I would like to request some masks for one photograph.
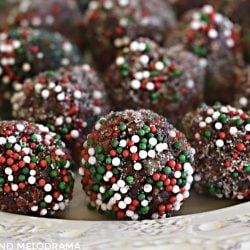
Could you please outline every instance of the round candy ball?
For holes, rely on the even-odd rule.
[[[1,121],[0,126],[0,209],[4,211],[15,213],[41,216],[52,215],[56,212],[64,209],[71,199],[74,181],[72,172],[69,170],[71,157],[65,150],[64,145],[59,136],[54,133],[50,132],[48,128],[43,126],[21,121]]]
[[[176,20],[172,9],[165,0],[99,0],[97,1],[91,1],[84,17],[84,23],[86,27],[85,33],[87,38],[89,47],[95,62],[100,70],[102,71],[106,70],[108,65],[113,62],[116,55],[117,50],[127,45],[131,39],[134,39],[139,36],[145,36],[153,39],[161,43],[163,42],[164,38],[175,25]]]
[[[11,93],[12,95],[14,89],[18,90],[22,82],[26,79],[34,76],[46,70],[54,70],[60,67],[77,64],[80,60],[78,49],[58,33],[51,33],[44,30],[38,30],[21,28],[8,32],[0,33],[0,72],[1,92],[3,96],[0,107],[1,115],[3,112],[3,117],[6,117],[6,110],[1,107],[4,101],[8,103]]]
[[[181,46],[172,47],[166,50],[160,47],[154,42],[146,38],[140,38],[131,42],[117,57],[115,62],[106,73],[106,88],[109,94],[113,107],[117,110],[123,110],[129,108],[135,109],[140,108],[152,109],[154,111],[166,116],[172,123],[177,124],[181,120],[186,112],[195,109],[203,99],[203,91],[205,73],[205,69],[200,63],[198,58],[190,52],[183,50]]]
[[[212,6],[206,4],[203,8],[189,12],[185,15],[178,28],[175,30],[167,41],[168,46],[178,43],[182,44],[184,48],[200,57],[203,63],[207,65],[207,70],[205,94],[205,100],[209,103],[213,103],[218,100],[224,103],[231,103],[233,99],[233,92],[232,90],[234,82],[237,82],[237,66],[242,63],[242,55],[240,47],[240,40],[239,27],[235,25],[226,17],[215,11]]]
[[[54,32],[54,31],[59,32],[72,41],[80,45],[82,38],[81,29],[82,15],[77,3],[76,0],[42,0],[44,1],[36,0],[28,0],[24,1],[21,1],[19,5],[12,9],[9,15],[8,19],[8,23],[10,27],[25,27],[40,28],[48,30]]]
[[[196,152],[195,157],[195,166],[196,172],[194,176],[194,188],[200,193],[210,194],[219,198],[246,199],[250,199],[250,184],[249,180],[250,174],[250,116],[239,109],[229,106],[214,105],[216,106],[204,106],[192,113],[188,114],[184,120],[184,127],[186,130],[186,134],[191,144],[194,148]]]
[[[14,95],[12,99],[13,115],[16,119],[26,120],[43,124],[47,126],[53,131],[57,132],[66,143],[69,148],[79,157],[79,151],[81,146],[92,126],[100,116],[106,114],[109,107],[103,83],[98,76],[94,69],[87,65],[78,65],[73,67],[63,68],[56,71],[47,71],[36,76],[35,78],[25,81],[21,90]]]
[[[246,111],[250,111],[250,66],[248,66],[247,68],[246,66],[244,73],[241,78],[237,85],[237,87],[235,91],[235,106],[242,109]]]
[[[89,198],[89,205],[95,208],[100,212],[118,219],[130,219],[134,220],[143,219],[156,219],[170,216],[173,212],[178,211],[183,203],[189,196],[189,190],[193,180],[193,169],[192,165],[194,152],[187,142],[184,135],[167,122],[166,118],[159,115],[148,110],[141,110],[137,111],[129,110],[119,112],[112,112],[98,121],[92,131],[89,135],[82,151],[82,166],[79,170],[82,180],[83,189]]]

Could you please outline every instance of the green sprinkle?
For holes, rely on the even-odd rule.
[[[173,146],[174,148],[178,150],[179,149],[180,149],[182,145],[180,141],[178,141],[174,143]]]
[[[134,177],[132,176],[127,176],[127,178],[126,179],[129,184],[132,184],[134,181]]]
[[[244,172],[249,173],[250,173],[250,165],[248,166],[244,166]]]
[[[21,182],[25,181],[26,179],[25,175],[21,175],[18,177],[18,181]]]
[[[107,157],[105,161],[106,163],[107,164],[111,164],[112,162],[112,161],[111,157]]]
[[[139,129],[138,132],[137,132],[140,137],[141,137],[145,135],[145,131],[143,129]]]
[[[204,136],[206,139],[210,139],[212,133],[210,132],[212,131],[207,130],[204,132]]]
[[[150,209],[149,206],[144,206],[146,207],[142,207],[141,206],[140,211],[142,214],[147,214],[148,213]]]
[[[125,131],[126,129],[126,127],[125,123],[120,123],[119,127],[120,131]]]
[[[144,193],[140,193],[142,194],[139,194],[138,198],[140,202],[141,201],[144,200],[146,197]]]
[[[181,154],[180,156],[179,154],[178,160],[179,158],[180,162],[185,162],[186,158],[187,157],[183,154]]]
[[[150,127],[146,125],[143,127],[143,131],[144,130],[146,134],[150,132]]]
[[[5,183],[5,179],[2,177],[0,177],[0,184],[4,184]]]
[[[113,148],[115,148],[119,145],[119,141],[116,139],[114,139],[111,144]]]
[[[169,175],[172,171],[170,167],[164,167],[163,169],[163,173],[167,175]]]
[[[163,187],[163,181],[157,181],[156,184],[156,186],[160,188]]]
[[[60,182],[58,186],[60,190],[62,190],[66,188],[66,183],[64,182]]]
[[[45,208],[47,206],[46,202],[42,201],[41,200],[40,204],[39,204],[41,208]]]
[[[24,167],[22,170],[22,173],[26,175],[29,173],[29,168],[28,167]]]
[[[100,174],[104,174],[106,171],[105,167],[103,166],[98,166],[97,168],[97,172]]]
[[[50,176],[53,178],[55,178],[58,174],[57,170],[53,170],[50,172]]]
[[[97,147],[96,145],[95,152],[98,154],[102,153],[103,149],[102,150],[102,146],[98,145]]]
[[[147,147],[147,145],[143,143],[140,143],[139,146],[140,151],[141,150],[145,150]]]
[[[99,191],[99,185],[97,184],[93,184],[91,187],[92,190],[95,191]]]

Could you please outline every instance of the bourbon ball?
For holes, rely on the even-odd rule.
[[[250,116],[241,109],[237,109],[231,106],[225,106],[217,104],[213,106],[207,106],[205,105],[194,112],[188,114],[184,120],[184,124],[185,132],[190,143],[194,148],[196,152],[195,157],[195,164],[194,187],[197,192],[214,196],[218,198],[239,199],[250,199],[250,184],[249,180],[250,174]]]
[[[226,17],[215,11],[213,7],[209,5],[205,5],[204,7],[187,13],[183,18],[178,27],[167,40],[166,46],[178,43],[182,44],[185,49],[200,57],[202,63],[207,66],[205,93],[205,99],[207,103],[212,104],[218,100],[225,104],[233,102],[233,92],[234,84],[237,80],[238,74],[237,75],[238,67],[242,65],[242,52],[240,46],[240,36],[239,27],[235,25]]]
[[[37,30],[29,28],[19,28],[8,32],[0,33],[0,74],[1,90],[0,113],[3,117],[3,118],[8,117],[10,112],[6,113],[6,109],[2,106],[10,106],[9,101],[11,95],[13,94],[14,90],[18,90],[25,79],[33,77],[39,73],[48,70],[54,70],[60,67],[77,64],[80,60],[78,49],[70,42],[58,33],[53,33],[43,30]]]
[[[176,22],[173,10],[167,3],[165,0],[99,0],[97,1],[91,1],[89,7],[84,16],[84,20],[86,39],[94,60],[97,65],[99,70],[104,71],[106,70],[110,63],[112,63],[116,55],[116,51],[129,44],[131,40],[139,36],[145,36],[153,39],[160,43],[164,42],[164,36],[166,36],[175,25]]]
[[[188,143],[184,135],[168,123],[167,119],[149,110],[127,110],[119,112],[112,112],[98,121],[83,146],[82,154],[82,166],[79,170],[80,175],[82,175],[82,183],[83,189],[87,196],[89,201],[89,206],[94,208],[104,214],[117,219],[130,219],[135,220],[164,218],[179,210],[189,196],[189,192],[193,179],[193,150]]]
[[[39,216],[48,216],[52,215],[58,211],[63,210],[72,198],[72,194],[74,181],[72,172],[69,169],[71,165],[71,160],[70,156],[65,149],[64,144],[57,134],[50,132],[48,128],[37,124],[21,121],[1,121],[0,124],[0,203],[0,209],[7,212]]]
[[[29,27],[37,29],[44,29],[48,30],[52,32],[59,32],[73,42],[79,45],[82,45],[82,35],[81,29],[82,15],[77,3],[76,0],[42,0],[44,1],[36,0],[22,0],[10,13],[8,19],[8,23],[10,27],[22,27],[26,28]]]
[[[85,140],[87,134],[99,117],[107,113],[109,107],[103,83],[93,68],[88,65],[78,65],[73,67],[63,68],[56,71],[47,71],[38,75],[32,79],[26,80],[23,85],[20,91],[15,94],[12,99],[13,115],[16,119],[22,119],[43,124],[47,126],[53,131],[59,134],[74,154],[79,157],[79,151],[83,141]]]
[[[140,38],[136,40],[132,40],[130,44],[119,53],[115,61],[106,73],[106,87],[112,104],[115,110],[123,110],[129,108],[133,109],[142,108],[151,109],[167,117],[169,121],[177,125],[182,119],[186,112],[190,111],[196,108],[203,99],[203,91],[205,73],[205,69],[200,63],[198,57],[187,51],[183,50],[181,46],[176,46],[168,49],[164,49],[159,46],[153,41],[146,38]]]

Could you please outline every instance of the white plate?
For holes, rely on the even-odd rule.
[[[129,249],[133,248],[154,249],[190,249],[194,250],[199,249],[230,249],[234,250],[243,249],[250,250],[250,202],[237,205],[231,201],[214,199],[210,197],[204,197],[193,193],[191,197],[186,203],[178,216],[166,219],[158,220],[148,220],[139,222],[129,221],[109,221],[104,217],[95,212],[89,210],[85,208],[83,193],[80,186],[80,180],[77,180],[76,188],[74,198],[69,208],[57,215],[58,218],[39,218],[23,216],[0,212],[0,250],[9,243],[9,249],[46,249],[78,249]],[[204,211],[214,210],[209,212]]]

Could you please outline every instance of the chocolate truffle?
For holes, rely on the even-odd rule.
[[[205,93],[205,100],[209,103],[213,103],[218,100],[224,103],[231,103],[233,99],[233,90],[232,92],[234,82],[237,82],[237,66],[242,64],[242,54],[239,46],[240,42],[239,30],[237,26],[232,23],[229,19],[214,10],[212,6],[207,5],[200,9],[188,12],[180,23],[178,27],[167,40],[167,46],[178,43],[182,44],[184,48],[193,53],[201,58],[204,64],[207,64],[207,71]]]
[[[237,85],[237,88],[235,92],[235,106],[242,109],[246,111],[250,111],[250,66],[247,66],[244,73],[242,76],[242,78]]]
[[[73,152],[79,150],[78,157],[82,143],[86,138],[87,134],[98,118],[108,112],[108,104],[103,83],[99,78],[96,72],[88,65],[79,65],[74,67],[62,68],[56,71],[48,71],[40,74],[30,80],[26,80],[21,90],[14,95],[12,99],[13,109],[13,117],[23,120],[22,119],[47,125],[51,130],[57,132],[62,138]]]
[[[54,70],[60,67],[77,64],[80,60],[79,53],[76,47],[58,33],[51,33],[44,30],[39,30],[20,28],[19,29],[13,30],[8,33],[6,32],[0,33],[0,72],[1,92],[3,97],[0,106],[1,116],[6,117],[5,109],[1,107],[4,104],[8,103],[10,96],[13,92],[13,89],[18,89],[21,83],[26,79],[34,76],[46,70]]]
[[[70,40],[77,44],[81,45],[82,35],[81,29],[82,15],[77,3],[76,0],[30,0],[26,1],[21,1],[20,4],[11,11],[8,18],[8,24],[12,27],[30,27],[38,29],[39,28],[45,29],[54,32],[54,31],[59,32]]]
[[[110,95],[111,102],[116,110],[122,110],[128,108],[136,109],[141,108],[151,109],[154,111],[166,116],[172,122],[176,124],[181,120],[186,112],[196,108],[202,100],[205,71],[204,67],[200,66],[199,58],[187,51],[183,50],[181,46],[172,47],[166,50],[160,47],[154,42],[146,38],[140,38],[131,42],[117,57],[115,62],[107,72],[106,83],[106,88]]]
[[[87,27],[85,31],[89,47],[95,62],[100,70],[105,71],[115,58],[117,50],[127,45],[131,39],[134,39],[139,36],[145,36],[153,39],[158,42],[162,43],[165,37],[175,25],[176,20],[172,9],[165,0],[100,0],[96,1],[91,1],[88,9],[85,14],[84,21],[84,25]]]
[[[191,144],[194,148],[196,152],[195,157],[195,166],[196,172],[194,176],[194,188],[200,193],[210,194],[219,198],[246,199],[250,199],[250,184],[249,180],[250,176],[250,116],[239,109],[234,108],[230,106],[223,106],[218,104],[213,106],[204,106],[192,113],[189,113],[184,120],[184,126],[186,130],[186,134]]]
[[[83,146],[82,155],[82,166],[79,170],[82,180],[83,189],[89,198],[89,205],[104,214],[120,219],[154,219],[168,217],[174,212],[179,210],[181,206],[189,196],[189,191],[193,178],[193,150],[187,142],[184,135],[167,122],[167,119],[149,110],[141,110],[137,111],[129,110],[119,112],[112,112],[98,121]]]
[[[50,132],[48,128],[43,126],[21,121],[1,121],[0,124],[0,207],[1,210],[14,213],[44,216],[53,214],[59,210],[63,210],[72,197],[72,193],[74,181],[72,173],[69,169],[70,165],[70,155],[65,151],[64,144],[55,133]]]

